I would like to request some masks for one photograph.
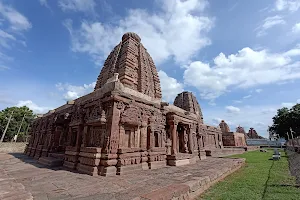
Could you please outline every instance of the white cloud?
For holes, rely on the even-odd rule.
[[[63,96],[65,100],[73,100],[89,93],[92,92],[95,86],[96,82],[94,82],[90,84],[85,84],[82,86],[77,86],[66,83],[64,84],[60,83],[56,84],[56,87],[61,91],[64,93]]]
[[[226,56],[225,54],[221,53],[215,58],[212,66],[210,64],[199,61],[196,61],[185,67],[184,76],[184,83],[190,86],[196,87],[200,92],[200,96],[205,99],[213,99],[218,97],[227,91],[229,87],[247,88],[261,85],[293,80],[300,78],[300,62],[295,60],[300,54],[300,48],[295,48],[283,53],[272,53],[266,50],[259,50],[255,51],[248,47],[241,49],[237,54],[233,54]]]
[[[261,89],[256,89],[255,92],[260,93],[264,90]]]
[[[169,102],[173,103],[174,100],[177,94],[181,93],[184,89],[183,88],[183,84],[179,82],[174,78],[168,76],[164,71],[160,70],[158,73],[160,78],[160,82],[162,90],[163,100]]]
[[[265,35],[267,30],[277,25],[282,25],[286,23],[282,16],[279,16],[278,15],[271,17],[267,17],[260,26],[256,28],[257,32],[257,36],[259,37]]]
[[[300,1],[298,0],[277,0],[275,3],[275,10],[279,11],[283,11],[286,10],[292,12],[293,12],[297,11],[300,7]]]
[[[30,108],[34,113],[38,114],[42,114],[47,112],[53,108],[47,107],[45,107],[39,106],[30,100],[26,100],[24,101],[19,101],[16,106],[19,107],[26,106]]]
[[[0,71],[2,70],[6,70],[11,68],[6,66],[0,65]]]
[[[300,23],[297,23],[293,26],[292,31],[294,33],[300,33]]]
[[[213,118],[212,121],[214,125],[218,126],[219,124],[222,120],[221,118],[215,117],[217,118]]]
[[[225,108],[228,113],[239,113],[240,111],[241,110],[237,107],[231,106],[226,106]]]
[[[288,102],[284,102],[281,104],[283,108],[284,107],[290,108],[294,106],[295,104],[296,103]]]
[[[0,29],[0,46],[4,47],[5,48],[10,48],[10,45],[11,41],[16,41],[16,38],[12,35]]]
[[[240,100],[235,100],[232,102],[240,104],[240,103],[244,102]]]
[[[276,111],[276,109],[272,108],[266,108],[268,109],[263,109],[261,113],[263,114],[267,114],[272,113],[275,115]]]
[[[49,5],[47,0],[39,0],[39,1],[41,5],[46,7],[47,8],[52,12],[52,11]]]
[[[219,124],[220,124],[222,120],[224,120],[228,126],[233,126],[234,124],[230,121],[225,120],[218,117],[214,118],[211,120],[213,125],[215,126],[219,126]],[[232,130],[231,128],[230,130]]]
[[[18,31],[27,30],[31,28],[32,26],[30,22],[29,22],[27,18],[10,6],[8,5],[4,5],[1,1],[0,3],[0,13],[2,16],[4,18],[9,21],[9,22],[11,26],[9,27],[13,30]]]
[[[6,56],[7,52],[4,53],[4,49],[8,49],[9,50],[17,44],[18,45],[20,44],[26,47],[26,41],[24,41],[24,36],[22,33],[27,30],[31,28],[31,24],[25,16],[24,16],[9,5],[5,5],[1,0],[0,3],[0,27],[1,25],[0,34],[0,70],[1,70],[9,69],[9,62],[14,60],[15,59],[7,55]],[[18,38],[22,37],[22,39]]]
[[[243,99],[247,99],[253,96],[251,95],[246,95],[248,96],[244,96]]]
[[[101,64],[115,45],[121,40],[122,35],[126,32],[136,32],[142,38],[142,42],[145,46],[154,60],[156,65],[170,58],[174,58],[178,62],[183,62],[189,60],[193,56],[201,49],[211,43],[210,39],[205,35],[213,27],[213,18],[203,16],[203,11],[208,5],[207,0],[189,0],[183,1],[179,0],[167,1],[158,0],[156,5],[160,8],[154,13],[149,13],[148,11],[140,9],[131,9],[127,11],[127,16],[120,20],[116,21],[115,25],[108,25],[97,22],[93,22],[83,21],[79,29],[74,29],[70,20],[65,21],[64,24],[70,32],[72,45],[71,46],[72,51],[76,52],[87,53],[92,56],[96,64]]]
[[[59,0],[58,4],[60,8],[64,11],[82,12],[86,13],[90,13],[95,14],[95,10],[96,2],[93,0]]]
[[[47,0],[39,0],[40,4],[43,6],[44,6],[48,7],[48,3]]]
[[[272,125],[272,118],[276,113],[276,109],[281,107],[281,105],[257,105],[255,106],[247,106],[239,107],[241,114],[241,112],[246,114],[246,117],[241,117],[241,115],[240,114],[230,113],[225,109],[216,108],[212,108],[207,112],[203,109],[205,123],[209,124],[211,123],[215,125],[216,125],[216,123],[215,119],[219,119],[219,120],[223,119],[229,125],[231,130],[235,131],[237,126],[241,125],[240,126],[244,127],[244,128],[247,133],[251,126],[252,127],[257,131],[259,135],[266,137],[268,137],[268,131],[267,133],[268,126]]]

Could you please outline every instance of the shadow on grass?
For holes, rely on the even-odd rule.
[[[273,160],[272,163],[272,164],[268,172],[268,177],[264,185],[264,189],[262,197],[263,200],[265,197],[266,192],[268,185],[268,181],[269,183],[271,171],[274,165],[274,160],[273,159],[270,160]]]
[[[272,184],[268,186],[273,187],[291,187],[300,188],[300,185],[296,185],[284,184]]]

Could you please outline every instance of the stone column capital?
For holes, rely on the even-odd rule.
[[[168,120],[168,124],[170,125],[174,125],[175,126],[176,125],[177,127],[178,123],[176,120]]]

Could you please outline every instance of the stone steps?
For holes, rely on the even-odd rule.
[[[64,159],[65,154],[63,153],[49,153],[48,157],[51,157],[59,159]]]
[[[63,159],[51,157],[40,157],[38,161],[38,163],[43,164],[41,165],[45,165],[49,167],[58,167],[63,165]]]

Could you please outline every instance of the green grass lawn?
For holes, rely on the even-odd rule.
[[[243,154],[231,156],[232,157],[241,158],[245,158],[246,162],[245,166],[212,187],[198,199],[208,199],[218,200],[222,199],[227,200],[259,200],[263,199],[272,200],[300,200],[300,188],[297,188],[295,184],[295,178],[290,175],[288,165],[288,160],[283,151],[281,151],[281,159],[278,161],[269,160],[272,156],[273,150],[269,148],[268,152],[261,152],[257,151],[247,152]]]

